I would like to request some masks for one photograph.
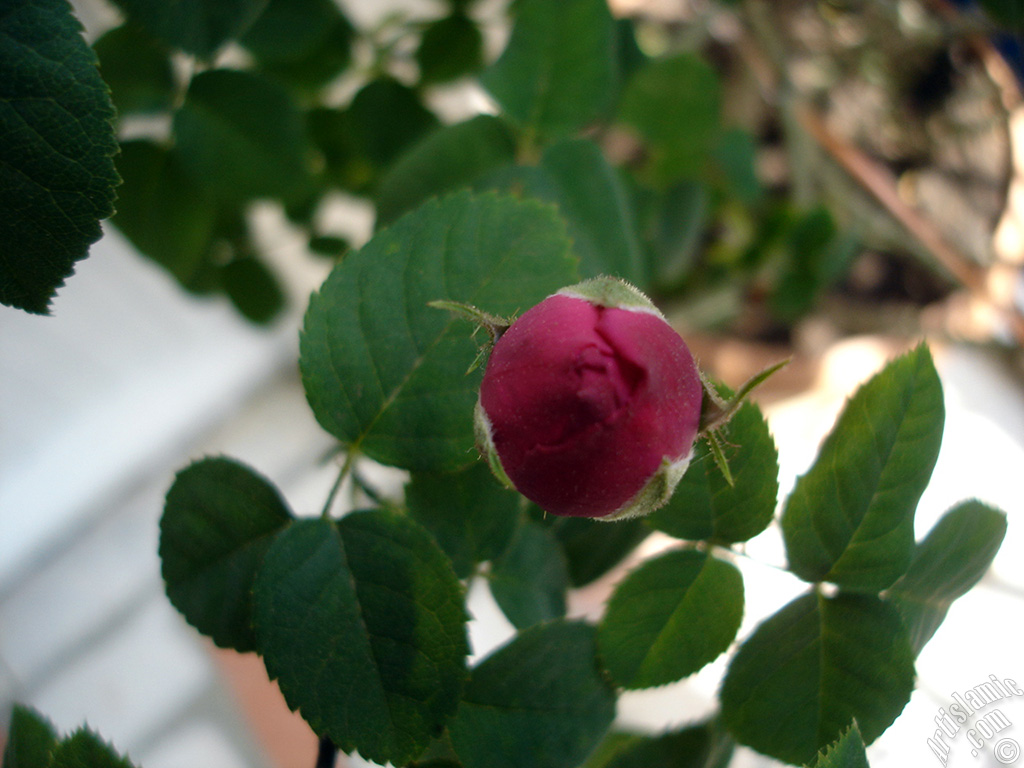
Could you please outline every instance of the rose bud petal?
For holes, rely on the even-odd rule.
[[[666,503],[689,463],[699,426],[703,389],[699,373],[686,344],[649,300],[633,286],[608,278],[600,278],[561,290],[524,313],[497,339],[486,367],[476,411],[478,443],[498,477],[551,514],[611,520],[645,514]]]

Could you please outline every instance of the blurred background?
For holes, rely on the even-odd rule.
[[[872,766],[924,765],[935,759],[925,743],[950,696],[996,676],[1024,680],[1019,635],[1024,628],[1024,500],[1019,473],[1024,469],[1024,283],[1024,116],[1020,36],[986,7],[925,0],[858,2],[616,0],[612,10],[629,22],[640,55],[693,50],[715,70],[728,139],[715,171],[678,180],[655,203],[634,189],[641,245],[654,267],[653,290],[705,369],[733,386],[781,357],[794,361],[757,394],[779,446],[783,492],[809,465],[847,396],[888,360],[926,338],[932,348],[945,390],[947,418],[941,455],[916,519],[920,538],[953,503],[975,496],[1009,513],[1008,535],[988,577],[960,602],[918,660],[918,691],[897,723],[868,751]],[[474,75],[500,54],[510,30],[504,1],[347,0],[338,6],[354,30],[338,70],[289,80],[312,124],[358,113],[370,85],[386,77],[408,89],[381,101],[410,131],[382,149],[337,154],[338,133],[321,134],[313,155],[334,181],[311,201],[250,200],[212,228],[196,261],[183,265],[168,256],[194,217],[173,232],[154,229],[149,212],[125,204],[43,319],[6,309],[0,315],[0,712],[16,700],[37,707],[63,732],[87,722],[145,768],[299,768],[313,765],[317,741],[302,720],[288,712],[258,659],[215,649],[183,622],[164,596],[157,555],[159,514],[174,472],[200,456],[229,453],[273,480],[300,514],[318,512],[334,478],[333,439],[315,424],[297,376],[298,334],[305,303],[339,257],[372,235],[385,181],[403,153],[431,131],[497,109]],[[173,129],[162,97],[121,90],[123,57],[119,11],[101,0],[74,0],[122,113],[121,140],[163,142]],[[622,726],[654,731],[699,719],[711,711],[726,657],[681,684],[621,697]],[[740,638],[802,588],[787,572],[778,528],[774,526],[746,546],[747,611]],[[424,30],[457,8],[479,33],[477,54],[447,73],[423,49]],[[513,634],[484,586],[471,588],[473,652],[479,658]],[[616,580],[666,542],[653,535],[620,569],[571,595],[571,614],[596,617]],[[617,168],[643,163],[643,148],[629,131],[613,128],[594,135]],[[169,172],[137,146],[125,149],[122,174],[134,192]],[[256,35],[218,53],[221,66],[274,70]],[[972,755],[963,747],[953,765],[1000,765],[990,750]],[[384,467],[369,470],[384,488],[400,488],[400,476]],[[1003,707],[1020,741],[1024,702]],[[773,764],[741,749],[735,766]],[[167,56],[172,81],[189,62]],[[175,210],[181,199],[156,197],[149,204]]]

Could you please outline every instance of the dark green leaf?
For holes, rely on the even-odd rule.
[[[615,32],[618,67],[623,81],[628,81],[630,77],[647,63],[648,58],[639,47],[636,38],[636,24],[632,18],[616,18],[615,23]]]
[[[57,745],[57,734],[51,723],[31,708],[20,705],[14,705],[12,712],[4,749],[0,765],[4,768],[49,768],[52,754]]]
[[[504,614],[518,630],[537,623],[564,616],[566,608],[565,600],[568,581],[566,561],[558,544],[548,529],[525,519],[517,529],[511,542],[503,554],[493,562],[489,582],[491,593]]]
[[[839,232],[829,211],[823,207],[818,207],[800,217],[794,224],[785,244],[786,265],[779,285],[773,298],[773,308],[780,317],[790,323],[812,309],[820,295],[840,278],[856,252],[858,240],[849,233]]]
[[[244,652],[256,649],[251,625],[252,603],[251,593],[255,574],[271,541],[292,519],[285,502],[269,481],[237,462],[224,458],[207,458],[192,464],[178,474],[168,493],[160,526],[161,533],[159,551],[168,598],[191,624],[221,647],[229,647]]]
[[[420,68],[420,78],[422,83],[438,83],[447,82],[478,71],[483,65],[482,35],[475,22],[463,13],[457,12],[427,25],[415,56]]]
[[[726,731],[715,721],[655,736],[619,733],[612,733],[581,768],[690,768],[724,768],[728,765],[734,750],[734,743]]]
[[[500,119],[487,115],[479,115],[465,122],[439,128],[419,141],[397,160],[387,174],[382,178],[376,194],[378,224],[387,224],[429,197],[452,191],[472,183],[488,172],[512,161],[515,153],[514,139],[506,125]]]
[[[471,463],[475,458],[472,416],[480,374],[465,374],[478,353],[468,324],[427,304],[440,299],[461,302],[504,316],[529,307],[573,280],[574,268],[563,226],[554,211],[544,205],[491,195],[473,196],[462,192],[440,201],[431,201],[375,236],[367,245],[338,264],[310,303],[300,343],[300,364],[307,397],[319,422],[328,432],[380,462],[422,471],[450,471]]]
[[[209,59],[221,45],[243,33],[255,20],[266,5],[267,0],[177,0],[171,3],[164,0],[114,0],[132,21],[146,28],[151,34],[169,45]]]
[[[499,102],[505,113],[532,131],[548,136],[569,134],[604,115],[614,102],[618,81],[614,25],[606,0],[564,0],[555,4],[549,0],[521,0],[515,4],[516,17],[510,41],[502,55],[482,76],[482,83]]]
[[[590,583],[602,576],[624,560],[651,532],[640,517],[617,522],[613,525],[586,518],[564,517],[549,517],[546,521],[562,546],[568,562],[570,583],[572,587],[580,587]]]
[[[246,318],[255,323],[266,324],[274,320],[285,307],[286,301],[282,286],[276,276],[262,260],[252,256],[246,256],[234,260],[223,266],[220,271],[220,278],[222,287],[235,306]]]
[[[449,726],[452,742],[464,768],[562,768],[580,763],[598,743],[615,716],[615,696],[601,675],[595,656],[594,628],[582,623],[558,621],[535,626],[520,633],[512,642],[495,652],[473,670],[457,714]]]
[[[653,281],[670,289],[681,285],[690,274],[698,258],[710,211],[710,201],[707,187],[700,181],[683,181],[658,194],[648,203],[649,214],[645,231],[653,259],[651,270]]]
[[[271,0],[264,10],[240,41],[255,57],[261,69],[296,83],[317,86],[324,84],[340,73],[350,63],[352,42],[356,32],[334,0]]]
[[[109,745],[87,728],[82,728],[71,734],[57,745],[53,752],[49,768],[134,768],[133,763],[120,755]]]
[[[1010,30],[1017,31],[1024,31],[1024,9],[1019,0],[979,0],[980,5],[994,22]]]
[[[288,200],[304,196],[310,186],[303,118],[289,91],[274,81],[254,73],[231,70],[209,70],[193,78],[183,105],[175,115],[174,124],[177,149],[184,165],[195,181],[222,200],[241,202],[258,197],[276,197]]]
[[[81,37],[81,28],[67,0],[6,0],[0,19],[0,175],[0,303],[36,314],[49,314],[49,302],[101,234],[99,221],[113,213],[114,190],[119,181],[112,158],[118,149],[113,128],[114,111],[107,88],[96,69],[96,55]]]
[[[763,188],[757,175],[756,164],[757,146],[753,136],[748,132],[741,129],[728,129],[721,134],[713,153],[717,165],[723,175],[729,189],[740,201],[749,206],[755,205],[760,199],[763,193]]]
[[[347,253],[351,248],[350,242],[345,238],[339,236],[329,235],[311,236],[308,245],[310,251],[319,256],[323,256],[334,259],[339,259]]]
[[[625,89],[619,111],[620,118],[638,131],[648,145],[650,171],[653,181],[664,184],[683,178],[691,178],[703,170],[719,140],[721,100],[720,86],[715,71],[705,62],[693,54],[681,54],[673,57],[652,61],[634,75]]]
[[[605,275],[618,276],[640,285],[647,281],[635,232],[635,225],[629,202],[615,172],[606,161],[599,147],[589,140],[563,140],[548,147],[543,154],[539,167],[514,166],[485,181],[485,186],[513,191],[555,204],[567,223],[574,251],[580,258],[580,273],[583,278]]]
[[[869,768],[863,739],[855,720],[842,734],[839,738],[818,754],[811,768]]]
[[[671,551],[643,564],[617,586],[598,631],[599,648],[605,666],[616,684],[627,689],[648,688],[674,682],[694,673],[723,653],[734,640],[742,619],[744,598],[742,577],[734,566],[702,552],[687,549]]]
[[[730,666],[720,692],[723,722],[739,742],[777,759],[792,763],[807,763],[855,718],[867,743],[874,741],[895,719],[909,699],[914,683],[913,656],[897,610],[873,595],[842,595],[830,599],[812,592],[793,601],[763,623],[740,648]]]
[[[952,602],[965,594],[979,581],[991,564],[1005,536],[1007,525],[1006,514],[974,500],[961,503],[944,515],[915,550],[913,559],[905,575],[893,585],[890,595],[901,614],[908,629],[912,649],[917,654],[931,638],[945,617]]]
[[[520,495],[499,485],[485,462],[477,462],[459,473],[414,473],[405,490],[405,497],[411,516],[432,533],[441,547],[451,559],[457,576],[464,578],[470,576],[477,564],[494,559],[505,550],[515,531],[519,518]]]
[[[114,104],[120,116],[133,113],[148,113],[170,111],[174,99],[176,83],[170,57],[170,51],[141,28],[130,24],[124,24],[106,33],[95,42],[93,47],[99,59],[102,77],[109,87]]]
[[[809,472],[799,479],[782,515],[782,529],[790,566],[794,573],[806,581],[828,581],[850,590],[876,592],[889,586],[906,571],[914,551],[913,520],[917,503],[931,475],[941,441],[944,419],[943,391],[927,347],[921,346],[891,363],[860,389],[848,402]]]
[[[709,540],[721,543],[734,543],[748,540],[765,529],[772,520],[778,497],[778,453],[766,422],[757,406],[748,400],[728,423],[723,432],[726,456],[734,483],[730,485],[712,459],[709,447],[705,441],[699,441],[689,467],[669,503],[646,518],[648,524],[676,538],[691,540]]]
[[[193,182],[183,169],[177,152],[146,140],[135,140],[124,143],[116,166],[124,180],[117,212],[111,220],[128,238],[138,250],[165,268],[181,282],[187,286],[208,257],[217,216],[217,208],[212,198]]]
[[[408,763],[423,751],[456,709],[465,676],[465,657],[468,651],[462,589],[448,561],[427,532],[407,518],[382,510],[350,514],[337,523],[322,519],[300,520],[281,533],[268,550],[254,587],[254,624],[259,648],[271,676],[277,679],[289,706],[298,710],[318,735],[328,736],[343,752],[356,751],[374,762]]]

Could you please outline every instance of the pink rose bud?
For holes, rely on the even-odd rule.
[[[598,278],[562,290],[525,312],[497,339],[487,364],[476,410],[478,443],[498,477],[551,514],[612,520],[646,514],[666,503],[688,466],[700,423],[703,386],[689,348],[645,295],[628,284],[608,278]]]

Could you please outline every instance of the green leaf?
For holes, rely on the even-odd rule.
[[[66,738],[54,749],[49,768],[134,768],[133,763],[126,758],[122,757],[98,736],[85,727],[76,731]]]
[[[254,624],[259,648],[271,677],[276,678],[289,706],[299,711],[317,734],[329,737],[343,752],[357,751],[372,762],[404,764],[417,757],[440,732],[457,707],[465,676],[465,657],[468,651],[462,589],[448,561],[427,532],[409,519],[383,510],[353,513],[336,523],[323,519],[298,520],[280,534],[268,550],[254,586]]]
[[[616,587],[598,631],[598,645],[605,665],[616,684],[627,689],[649,688],[674,682],[694,673],[726,651],[736,636],[743,614],[744,595],[742,577],[733,565],[693,549],[676,549],[644,563]]]
[[[166,269],[186,286],[207,260],[217,217],[217,208],[213,199],[195,184],[183,168],[177,151],[146,140],[134,140],[123,143],[117,166],[124,181],[117,212],[111,220],[128,238],[137,249]]]
[[[874,592],[887,588],[908,569],[913,552],[913,517],[919,499],[928,482],[938,453],[944,421],[942,388],[927,347],[923,345],[896,360],[865,384],[848,402],[809,472],[799,479],[782,515],[782,529],[791,571],[806,581],[828,581],[850,590]]]
[[[492,595],[504,614],[517,629],[523,629],[537,623],[565,616],[568,579],[566,560],[558,544],[548,529],[524,519],[504,553],[493,562],[489,578],[489,584]]]
[[[472,414],[480,376],[465,374],[478,353],[468,325],[447,313],[428,306],[428,301],[445,300],[467,303],[503,317],[529,307],[573,280],[575,271],[564,229],[555,212],[545,206],[492,195],[477,196],[462,193],[428,203],[381,232],[335,267],[309,305],[300,342],[300,365],[307,398],[321,426],[344,442],[378,461],[416,471],[452,471],[475,460]]]
[[[646,282],[645,270],[636,236],[632,211],[617,174],[606,161],[599,147],[590,140],[563,140],[548,147],[544,152],[539,167],[514,166],[496,174],[484,183],[486,187],[504,189],[555,204],[566,221],[575,252],[580,258],[580,273],[583,278],[605,275],[618,276],[640,285]]]
[[[93,47],[99,59],[102,77],[110,89],[113,102],[120,117],[134,113],[170,112],[175,95],[176,81],[168,49],[142,29],[132,24],[124,24],[107,32],[94,43]]]
[[[49,302],[101,234],[99,221],[113,213],[114,190],[119,181],[112,158],[118,149],[113,128],[114,111],[107,88],[97,72],[95,54],[82,38],[81,29],[67,0],[7,0],[0,18],[0,179],[0,303],[36,314],[49,314]]]
[[[911,695],[914,681],[913,655],[896,609],[872,595],[842,595],[831,599],[812,592],[798,598],[761,624],[740,648],[729,667],[720,692],[723,722],[737,741],[767,755],[791,763],[807,763],[855,718],[868,744],[874,740],[896,719]]]
[[[485,174],[512,161],[515,154],[514,139],[509,129],[500,119],[487,115],[479,115],[464,122],[442,127],[424,137],[399,158],[381,180],[375,196],[376,200],[378,224],[387,224],[428,198],[469,185]]]
[[[811,310],[822,293],[834,284],[841,276],[857,251],[858,241],[852,234],[838,231],[831,213],[825,207],[817,207],[801,216],[794,224],[785,244],[786,264],[778,287],[772,301],[774,311],[787,322],[792,322]]]
[[[731,759],[734,749],[734,743],[728,733],[715,721],[709,722],[654,736],[613,732],[580,768],[649,768],[667,766],[674,768],[725,768]]]
[[[911,644],[916,656],[932,636],[944,619],[952,602],[965,594],[980,580],[991,564],[1002,543],[1007,527],[1006,513],[974,500],[960,503],[944,515],[915,550],[913,559],[906,573],[891,587],[890,596],[899,610],[908,629]]]
[[[457,577],[469,577],[478,563],[495,559],[505,550],[515,532],[519,517],[520,495],[499,485],[485,462],[477,462],[459,473],[414,473],[404,492],[410,515],[430,532],[452,561]]]
[[[144,27],[154,36],[172,47],[179,48],[205,59],[210,59],[215,51],[226,42],[239,36],[254,22],[266,5],[267,0],[177,0],[173,3],[162,0],[113,0],[125,12],[130,20]]]
[[[647,143],[649,155],[648,165],[652,180],[661,185],[683,178],[691,178],[703,171],[720,137],[721,88],[714,69],[694,54],[681,54],[674,57],[654,60],[636,73],[626,86],[619,109],[620,119],[637,130]]]
[[[558,136],[572,133],[589,123],[604,116],[613,103],[616,94],[618,79],[614,23],[605,0],[564,0],[555,4],[548,0],[521,0],[515,4],[516,18],[509,43],[499,59],[482,75],[481,81],[502,107],[506,114],[530,130],[545,136]]]
[[[978,0],[979,4],[986,12],[993,21],[1011,31],[1024,31],[1024,9],[1018,0]]]
[[[331,0],[270,0],[265,9],[239,41],[256,59],[261,69],[301,85],[320,86],[330,81],[349,65],[351,58],[351,48],[356,32],[337,4]]]
[[[669,503],[646,518],[649,525],[674,537],[689,540],[707,540],[728,544],[745,541],[759,534],[771,523],[778,499],[778,453],[764,417],[754,403],[747,401],[723,429],[726,456],[734,481],[731,486],[716,466],[706,441],[699,441],[689,467]]]
[[[455,12],[450,15],[432,22],[425,29],[415,57],[420,69],[420,79],[423,84],[448,82],[477,71],[483,67],[483,37],[476,23],[464,13]]]
[[[57,734],[52,724],[33,709],[20,705],[13,706],[1,762],[2,768],[49,768],[52,754],[57,745]]]
[[[528,628],[473,669],[457,714],[449,726],[453,746],[465,768],[562,768],[580,763],[597,745],[615,716],[615,696],[602,676],[595,658],[594,627],[578,622],[556,621]]]
[[[589,584],[604,575],[624,560],[651,532],[640,517],[617,522],[613,525],[586,518],[562,517],[550,517],[545,520],[563,548],[568,564],[570,585],[576,588]]]
[[[255,637],[252,630],[252,589],[256,572],[270,543],[291,522],[291,513],[275,487],[267,480],[241,464],[227,458],[207,458],[194,463],[179,472],[167,495],[161,523],[159,551],[163,576],[170,601],[196,629],[208,636],[219,646],[245,652],[255,650]]]
[[[749,206],[756,205],[762,197],[764,191],[757,174],[757,145],[753,136],[745,130],[733,128],[723,131],[713,152],[714,159],[730,190],[740,201]]]
[[[811,768],[869,768],[863,739],[855,720],[840,736],[839,738],[819,753]]]
[[[286,298],[282,287],[277,277],[262,260],[250,255],[232,260],[220,269],[220,280],[222,287],[237,309],[249,320],[258,324],[268,324],[277,318],[286,305]]]
[[[652,256],[651,271],[654,282],[669,289],[681,286],[692,271],[699,256],[710,213],[710,196],[706,185],[701,182],[684,180],[657,194],[647,202],[644,231]]]
[[[174,117],[176,147],[183,164],[194,180],[221,200],[239,202],[260,197],[273,197],[293,200],[302,197],[308,190],[311,182],[307,166],[307,149],[303,119],[290,92],[274,81],[254,73],[222,69],[203,72],[193,77],[183,104]]]

